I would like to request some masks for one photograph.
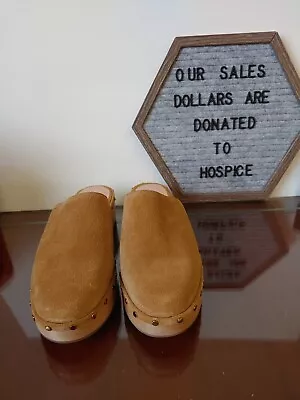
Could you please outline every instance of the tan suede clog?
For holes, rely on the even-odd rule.
[[[102,326],[112,311],[115,300],[115,274],[113,229],[115,217],[114,210],[114,193],[112,189],[104,186],[92,186],[81,191],[56,207],[51,214],[39,244],[32,271],[30,295],[31,301],[32,316],[41,334],[48,339],[54,342],[74,342],[86,338]]]
[[[199,313],[202,301],[203,275],[202,263],[194,233],[184,208],[180,201],[176,199],[166,187],[158,184],[142,184],[137,186],[125,197],[123,215],[120,252],[121,286],[126,312],[130,320],[138,330],[149,336],[162,337],[174,336],[188,329],[196,319]]]

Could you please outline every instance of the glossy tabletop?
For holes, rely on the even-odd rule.
[[[144,336],[135,329],[124,315],[120,299],[107,323],[92,337],[76,344],[54,344],[42,338],[31,318],[29,303],[29,285],[32,265],[36,249],[48,217],[48,212],[9,213],[0,215],[0,399],[41,399],[45,400],[90,399],[117,399],[232,400],[256,399],[269,400],[300,400],[300,210],[298,197],[261,203],[241,203],[190,205],[187,210],[198,241],[204,264],[205,286],[201,316],[187,332],[175,338],[155,339]],[[117,218],[120,229],[122,209],[117,209]]]

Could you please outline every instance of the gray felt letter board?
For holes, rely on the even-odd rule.
[[[300,85],[299,78],[286,52],[278,34],[274,32],[205,36],[179,37],[175,39],[134,122],[133,128],[145,148],[174,193],[184,202],[251,199],[264,199],[271,193],[290,163],[299,148],[300,116],[299,100],[300,96]]]

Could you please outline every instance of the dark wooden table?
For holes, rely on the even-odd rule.
[[[29,305],[29,282],[34,255],[49,212],[9,213],[0,215],[0,225],[4,239],[1,243],[0,289],[0,400],[13,399],[73,400],[80,399],[101,399],[216,400],[269,400],[300,400],[300,231],[298,210],[299,198],[291,198],[261,203],[210,204],[186,207],[195,231],[203,258],[205,273],[205,289],[201,316],[184,335],[167,339],[153,339],[140,334],[124,316],[120,301],[105,326],[89,339],[75,344],[61,345],[51,343],[41,337],[32,321]],[[121,220],[122,209],[118,209],[116,219]]]

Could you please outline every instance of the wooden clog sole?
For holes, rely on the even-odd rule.
[[[134,304],[125,288],[121,278],[121,289],[123,297],[124,308],[129,319],[136,328],[142,333],[152,337],[170,337],[178,335],[185,331],[194,323],[198,316],[201,309],[202,303],[203,282],[200,283],[199,288],[193,302],[191,304],[185,311],[177,315],[169,317],[157,317],[148,315],[144,313]]]
[[[50,341],[58,343],[73,343],[84,339],[90,336],[98,330],[106,321],[112,312],[116,298],[116,289],[115,287],[116,281],[115,273],[105,294],[97,305],[90,313],[79,320],[61,323],[50,321],[46,321],[40,318],[34,308],[34,304],[32,304],[32,308],[36,325],[41,334]]]

